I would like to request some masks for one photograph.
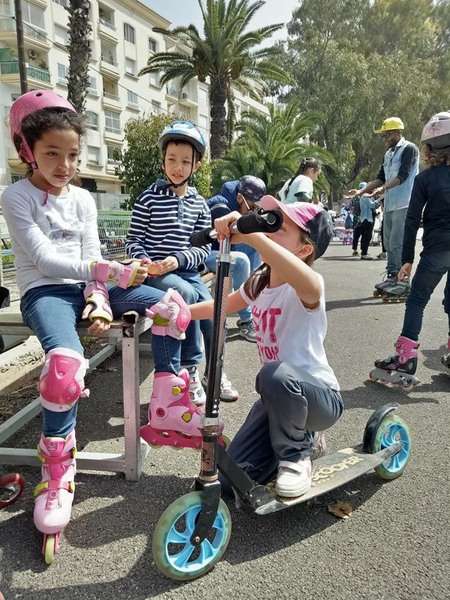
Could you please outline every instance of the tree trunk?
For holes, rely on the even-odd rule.
[[[227,148],[226,121],[226,84],[221,81],[211,81],[209,94],[211,122],[210,135],[210,151],[212,160],[220,158],[223,156]]]
[[[89,84],[88,68],[91,55],[89,36],[92,30],[89,14],[90,6],[89,0],[70,0],[70,5],[68,9],[69,15],[69,65],[68,86],[68,99],[79,113],[83,113],[85,109],[85,103],[87,91]]]

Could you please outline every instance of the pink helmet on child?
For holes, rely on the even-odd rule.
[[[433,148],[437,149],[441,149],[450,145],[450,112],[441,112],[432,116],[430,120],[426,124],[423,129],[420,142],[428,144]]]
[[[34,168],[37,168],[34,156],[22,132],[22,123],[24,119],[33,113],[46,108],[59,108],[77,113],[75,109],[70,102],[55,92],[48,90],[33,90],[22,95],[12,104],[9,115],[11,136],[13,141],[15,136],[19,136],[21,140],[19,152],[20,157]]]

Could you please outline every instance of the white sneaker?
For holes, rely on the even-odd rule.
[[[285,497],[298,497],[308,492],[312,484],[312,466],[310,458],[308,457],[295,462],[285,461],[279,461],[278,473],[275,488],[277,495]]]
[[[204,405],[206,402],[206,394],[202,385],[198,370],[196,367],[195,369],[189,372],[190,377],[189,392],[190,399],[192,403],[198,406]]]
[[[221,401],[228,402],[233,402],[238,400],[239,396],[238,392],[232,385],[225,372],[222,372],[221,381],[221,386],[220,397]]]
[[[232,385],[226,374],[222,371],[221,381],[220,400],[226,402],[233,402],[238,400],[239,396],[238,392]],[[207,378],[205,375],[202,380],[203,387],[206,389],[207,385]]]

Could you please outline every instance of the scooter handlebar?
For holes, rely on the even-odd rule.
[[[259,232],[268,233],[272,233],[278,230],[282,226],[283,220],[283,216],[281,210],[277,210],[252,212],[242,216],[230,227],[232,233],[238,232],[246,234]],[[209,228],[196,232],[191,235],[190,240],[192,246],[202,246],[210,243],[217,238],[217,234],[214,228]]]

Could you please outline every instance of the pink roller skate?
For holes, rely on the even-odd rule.
[[[202,442],[202,410],[191,402],[189,396],[189,372],[184,368],[178,375],[166,372],[155,373],[152,395],[149,408],[149,423],[140,429],[140,435],[148,444],[158,446],[171,446],[181,448],[189,448],[200,449]]]
[[[37,529],[44,534],[42,550],[46,564],[51,564],[60,548],[60,539],[62,531],[70,519],[75,486],[74,479],[76,468],[75,456],[76,452],[75,432],[71,431],[66,438],[58,437],[46,437],[42,435],[38,447],[38,454],[42,462],[42,481],[36,487],[33,493],[35,497],[34,520]]]
[[[379,359],[375,361],[375,368],[370,372],[369,377],[371,381],[383,384],[388,387],[397,387],[402,389],[408,391],[420,383],[415,374],[417,367],[417,351],[419,344],[415,341],[404,336],[400,336],[395,344],[396,354],[385,359]]]

